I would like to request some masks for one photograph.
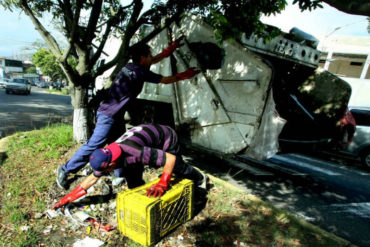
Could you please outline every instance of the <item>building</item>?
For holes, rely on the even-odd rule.
[[[23,65],[22,61],[18,60],[8,59],[4,57],[0,57],[0,77],[10,78],[11,77],[22,77],[23,75]]]
[[[339,76],[345,77],[365,79],[370,79],[370,72],[369,68],[370,58],[370,37],[362,36],[330,36],[321,40],[318,49],[322,51],[322,53],[320,61],[319,66]]]
[[[319,66],[340,77],[348,82],[352,88],[352,93],[349,105],[364,106],[370,106],[370,71],[369,67],[370,61],[370,36],[334,36],[328,36],[321,39],[318,48],[322,53],[320,59]]]

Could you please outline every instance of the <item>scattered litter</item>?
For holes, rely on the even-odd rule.
[[[57,211],[49,209],[45,212],[45,213],[49,219],[57,217],[59,215]]]
[[[112,230],[113,228],[114,227],[108,224],[104,225],[100,223],[96,220],[94,219],[90,219],[92,220],[87,221],[95,227],[96,227],[100,230],[98,231],[107,232],[108,232]]]
[[[88,236],[91,232],[91,226],[88,226],[86,230],[86,234],[88,234]]]
[[[105,243],[98,239],[89,238],[91,237],[86,237],[85,239],[81,240],[79,240],[73,244],[73,247],[99,247],[103,245]]]
[[[21,229],[19,230],[24,231],[28,231],[30,227],[31,226],[23,226],[19,228]]]
[[[50,234],[52,227],[52,225],[49,225],[43,232],[44,235],[46,235]]]
[[[43,217],[41,216],[45,215],[41,213],[36,213],[34,217],[35,219],[39,219]]]
[[[87,219],[91,217],[91,216],[86,213],[82,211],[79,211],[75,213],[72,215],[76,218],[77,218],[82,222],[86,221]]]
[[[109,205],[109,209],[115,209],[116,207],[116,201],[114,201]]]
[[[67,217],[72,220],[72,222],[75,229],[76,227],[81,225],[86,226],[88,225],[82,221],[81,221],[78,219],[74,218],[70,212],[70,207],[68,206],[66,206],[64,212],[66,217]]]
[[[7,195],[9,198],[11,195],[10,191]]]
[[[85,211],[90,207],[87,205],[86,205],[81,207],[78,209]]]

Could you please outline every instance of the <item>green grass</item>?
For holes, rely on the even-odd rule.
[[[8,226],[12,229],[17,229],[24,225],[28,225],[31,216],[38,212],[43,212],[47,209],[44,200],[45,193],[55,180],[54,170],[60,161],[60,157],[76,144],[72,138],[72,127],[67,125],[57,125],[37,130],[17,133],[9,137],[7,148],[7,159],[1,166],[0,171],[3,175],[2,187],[0,219],[1,219],[1,228]],[[38,240],[40,235],[32,233],[38,229],[35,227],[25,233],[21,231],[16,230],[12,233],[10,238],[4,238],[4,233],[0,243],[5,246],[33,246]]]
[[[72,138],[72,126],[64,125],[56,125],[39,130],[17,133],[9,137],[7,152],[8,158],[0,167],[0,246],[69,246],[68,240],[54,235],[46,236],[42,233],[48,225],[52,225],[56,227],[62,227],[64,219],[60,217],[50,220],[45,218],[35,219],[34,214],[44,212],[47,208],[46,201],[48,190],[55,181],[55,170],[57,165],[67,161],[66,152],[78,147]],[[277,209],[253,196],[243,193],[215,178],[211,178],[213,187],[209,190],[207,203],[204,209],[193,219],[175,230],[170,236],[162,240],[163,246],[173,246],[178,244],[170,242],[178,236],[184,236],[184,243],[188,242],[186,246],[235,246],[235,242],[241,246],[299,246],[330,247],[351,246],[348,242],[343,240],[295,217],[284,211]],[[103,237],[108,246],[116,246],[118,240],[125,246],[138,247],[139,245],[119,235],[118,229]],[[149,172],[143,175],[146,179],[155,176]],[[27,231],[20,231],[22,226],[30,226]],[[92,237],[101,238],[101,234],[97,231]],[[69,231],[67,236],[74,233]],[[82,234],[79,238],[85,238]]]
[[[63,88],[63,89],[60,90],[52,89],[45,90],[45,92],[59,94],[64,95],[68,95],[68,90]]]

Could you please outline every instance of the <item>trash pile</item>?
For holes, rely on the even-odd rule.
[[[54,183],[49,189],[46,202],[49,207],[42,216],[46,217],[51,221],[60,221],[60,225],[48,225],[42,234],[51,236],[55,234],[63,235],[73,237],[74,241],[73,246],[101,246],[104,244],[109,244],[115,246],[129,246],[129,242],[127,238],[123,237],[118,230],[116,208],[116,197],[118,193],[128,188],[124,180],[122,184],[117,185],[113,176],[107,176],[101,177],[97,183],[89,189],[87,194],[78,200],[62,208],[55,210],[50,210],[51,206],[71,191],[86,178],[91,171],[89,167],[84,169],[81,173],[75,175],[68,191],[62,190]],[[156,246],[181,246],[186,243],[187,246],[196,240],[189,234],[187,234],[184,226],[180,226],[173,234],[159,242]],[[151,181],[159,177],[160,171],[148,168],[143,174],[143,178],[145,182]]]

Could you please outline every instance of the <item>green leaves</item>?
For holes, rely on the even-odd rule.
[[[319,7],[319,8],[323,8],[322,3],[321,5],[322,0],[294,0],[293,3],[294,4],[298,3],[299,7],[302,10],[300,11],[308,10],[310,11]]]
[[[34,55],[33,53],[33,57],[32,61],[36,66],[41,68],[43,74],[51,77],[53,81],[59,79],[65,78],[65,76],[57,61],[55,56],[48,50],[44,48],[40,48]]]

